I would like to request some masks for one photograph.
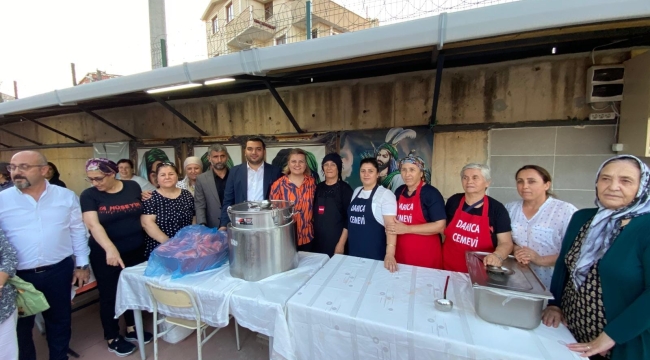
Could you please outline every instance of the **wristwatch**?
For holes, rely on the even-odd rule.
[[[77,265],[76,270],[87,270],[89,269],[89,265],[87,264],[82,266],[78,266]]]

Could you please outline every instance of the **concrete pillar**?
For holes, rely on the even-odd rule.
[[[165,8],[165,0],[148,0],[149,8],[150,41],[151,59],[152,69],[161,68],[163,63],[162,60],[161,38],[167,40]]]

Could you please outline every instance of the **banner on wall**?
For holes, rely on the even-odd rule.
[[[156,164],[163,162],[170,162],[175,163],[175,151],[174,147],[144,147],[137,149],[137,174],[155,184],[155,179],[153,182],[149,175],[154,171]]]
[[[380,130],[349,131],[341,133],[340,154],[343,160],[343,167],[342,178],[350,184],[353,189],[361,185],[359,174],[360,161],[367,157],[375,157],[379,163],[380,181],[381,185],[393,191],[403,183],[398,166],[399,160],[407,156],[409,152],[414,150],[416,155],[420,156],[429,167],[432,163],[433,141],[433,132],[427,127],[411,127],[407,128],[395,128]],[[430,167],[425,170],[430,183]]]
[[[324,144],[308,144],[310,145],[302,144],[284,144],[280,145],[269,145],[266,150],[266,161],[271,164],[279,167],[283,170],[286,165],[288,160],[288,155],[292,148],[299,148],[303,150],[307,153],[307,163],[317,182],[324,181],[324,176],[321,170],[321,163],[327,152],[327,146]]]
[[[225,145],[227,144],[223,145],[227,148],[229,159],[227,166],[229,169],[233,166],[238,165],[242,163],[242,154],[241,145],[237,144]],[[209,145],[198,145],[193,147],[193,152],[194,156],[200,157],[203,164],[203,172],[207,171],[210,168],[209,155],[207,152],[209,148]]]

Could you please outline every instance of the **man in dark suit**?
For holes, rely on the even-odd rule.
[[[281,169],[264,161],[266,153],[265,142],[260,138],[250,138],[246,143],[245,153],[246,163],[235,166],[230,169],[222,204],[222,210],[220,230],[225,230],[227,225],[230,221],[227,210],[229,206],[247,201],[259,201],[268,199],[271,185],[282,176]]]
[[[212,228],[220,227],[221,207],[224,196],[227,180],[229,176],[229,171],[227,167],[229,156],[227,149],[224,145],[218,144],[213,144],[208,151],[208,158],[211,164],[210,169],[197,177],[194,196],[196,216],[196,220],[198,224],[203,224]]]

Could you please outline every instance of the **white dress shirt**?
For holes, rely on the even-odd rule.
[[[578,209],[572,204],[549,197],[531,219],[527,219],[522,210],[523,200],[516,201],[506,204],[506,208],[511,218],[512,234],[513,240],[516,245],[529,247],[541,256],[556,255],[560,253],[563,239],[570,220],[573,214]],[[545,286],[549,289],[553,273],[554,267],[541,267],[530,263],[530,268],[535,272]]]
[[[252,169],[247,162],[247,173],[248,177],[247,190],[247,201],[259,201],[264,200],[263,184],[264,180],[264,163],[256,170]]]
[[[17,251],[18,261],[17,270],[31,269],[55,264],[72,255],[76,255],[76,266],[82,266],[88,264],[90,250],[88,244],[87,232],[83,222],[78,198],[74,192],[62,187],[51,185],[46,182],[46,188],[37,203],[30,195],[24,194],[17,188],[12,188],[0,193],[0,227],[5,233],[7,238]]]

